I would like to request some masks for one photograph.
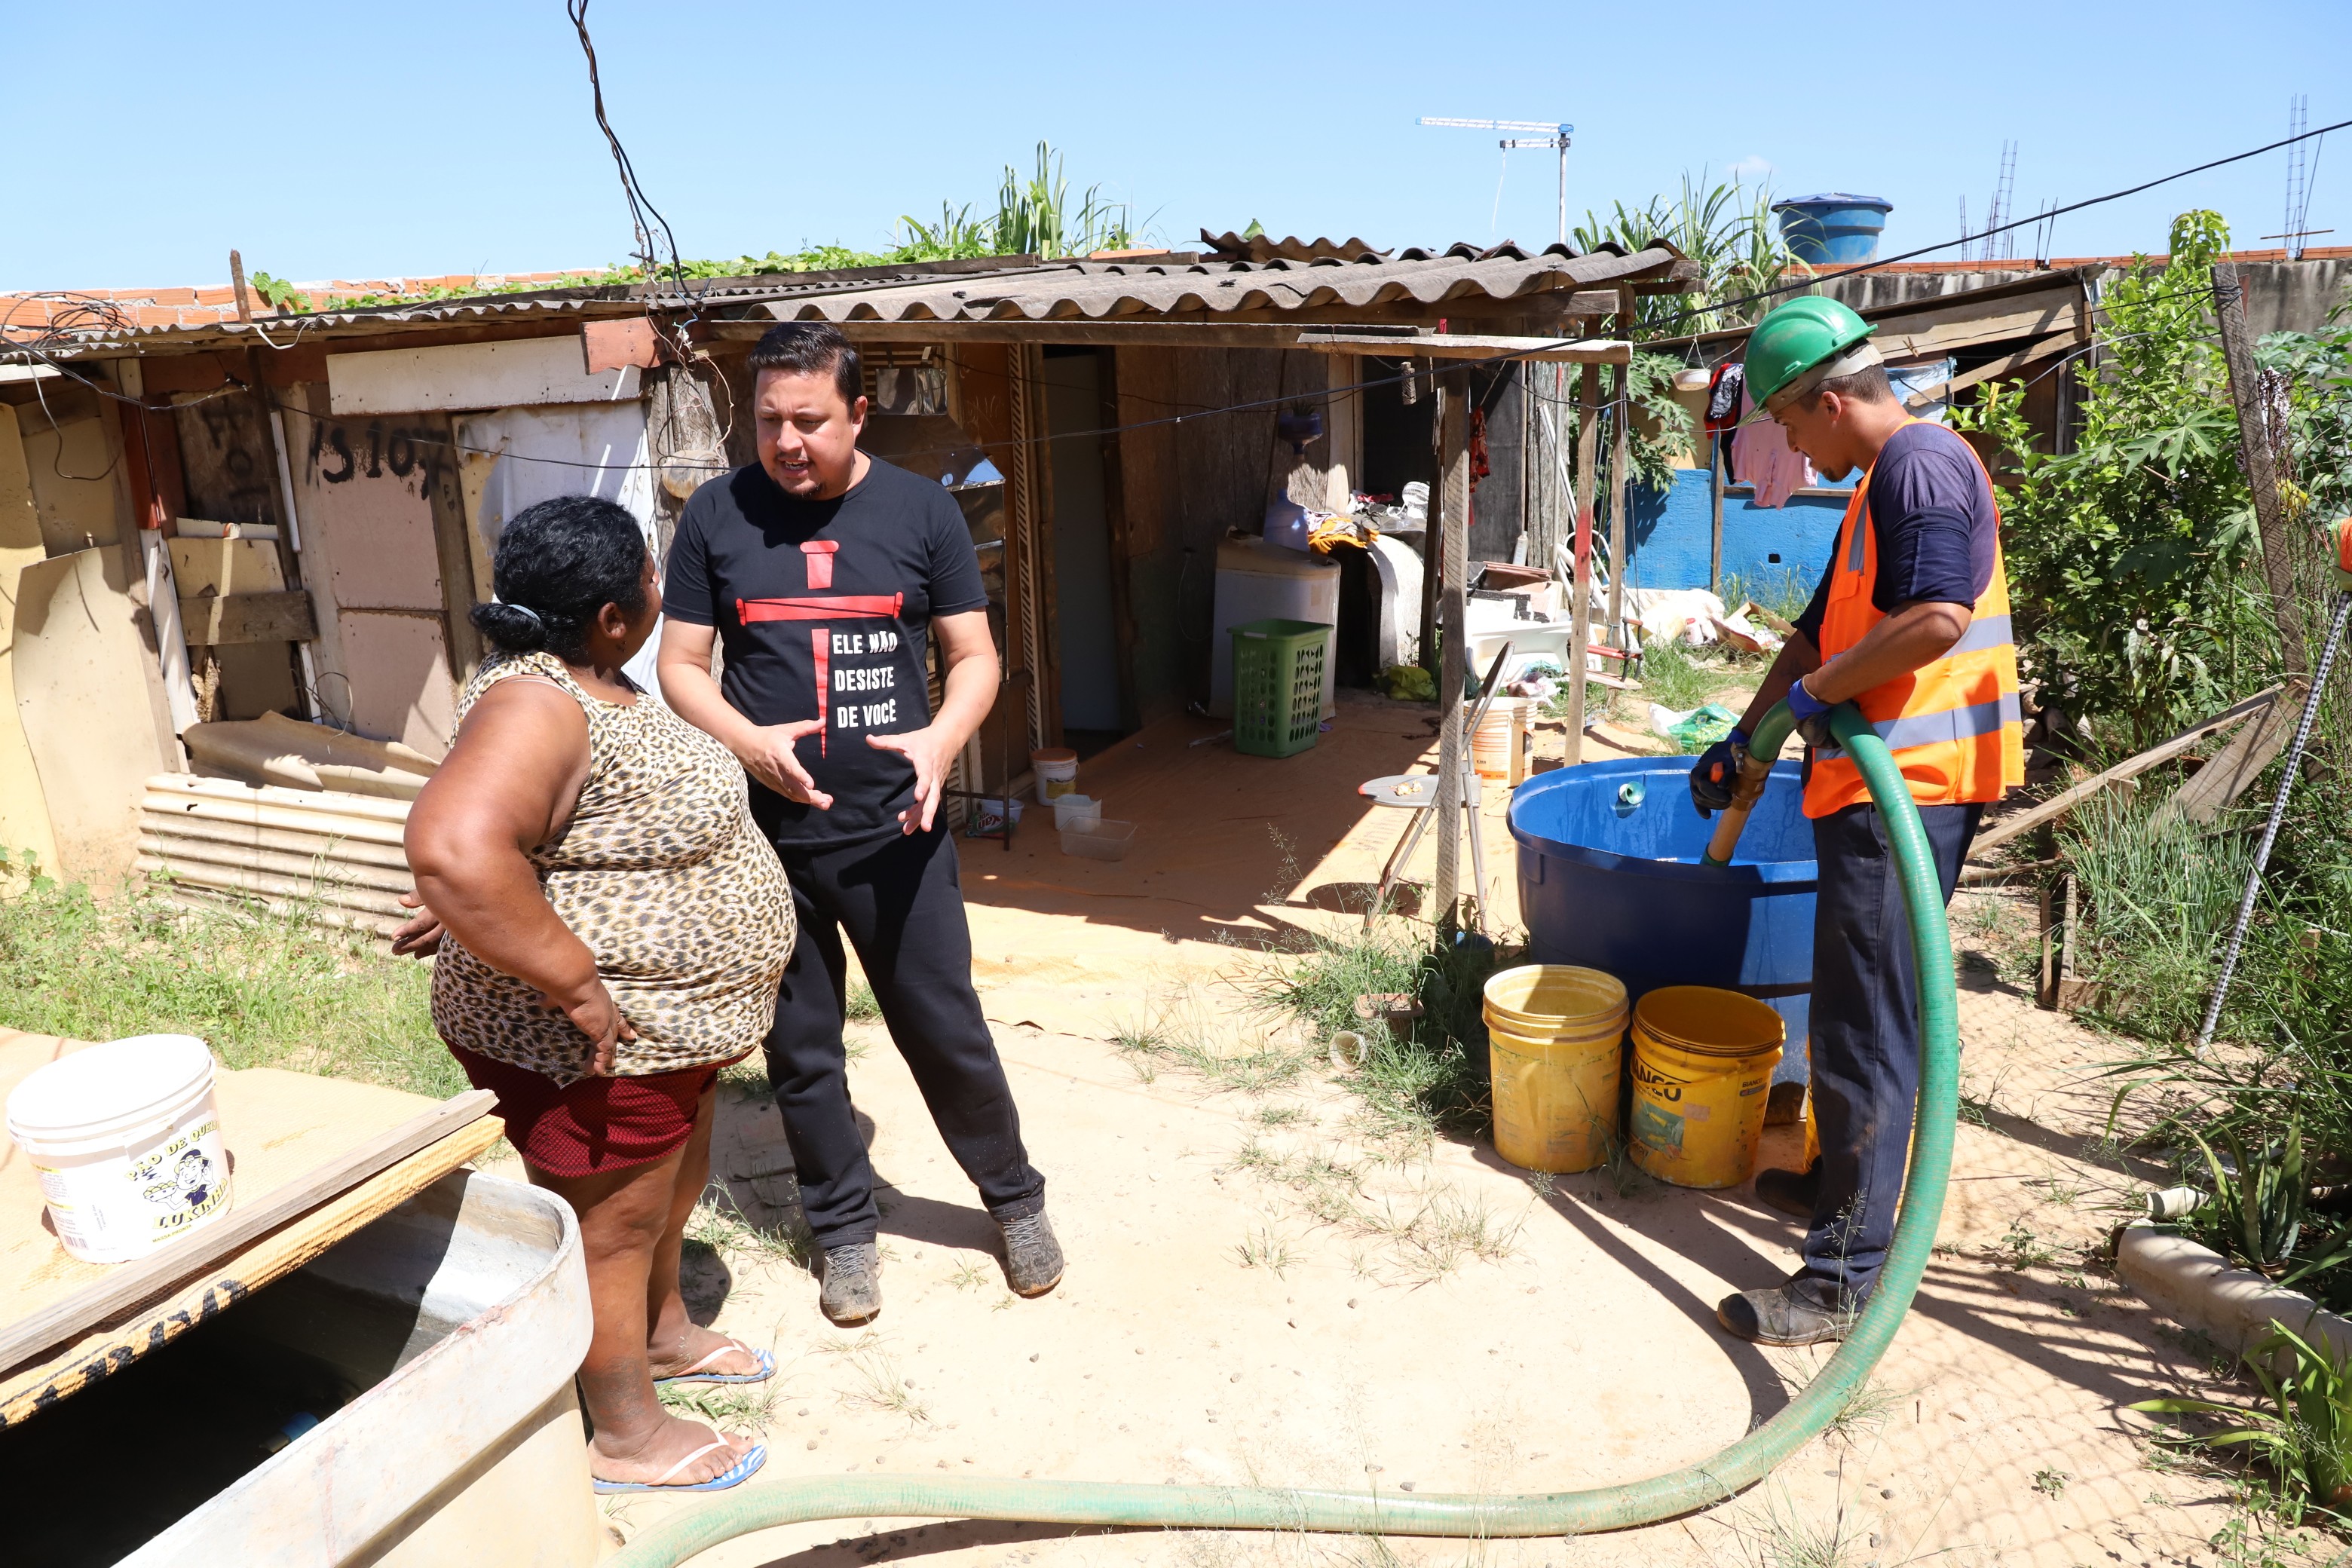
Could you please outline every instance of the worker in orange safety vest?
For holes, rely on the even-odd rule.
[[[1913,417],[1895,396],[1864,321],[1836,300],[1807,296],[1774,309],[1748,337],[1744,373],[1752,396],[1820,472],[1833,479],[1860,469],[1825,574],[1737,729],[1698,760],[1689,785],[1701,815],[1730,805],[1750,730],[1785,697],[1807,745],[1802,810],[1812,822],[1819,873],[1811,1005],[1810,1088],[1822,1151],[1808,1171],[1762,1170],[1756,1179],[1759,1198],[1807,1224],[1799,1269],[1782,1284],[1730,1295],[1717,1308],[1722,1327],[1743,1339],[1781,1346],[1842,1339],[1874,1284],[1890,1240],[1906,1163],[1918,1079],[1917,980],[1898,874],[1880,813],[1827,728],[1830,709],[1851,700],[1889,747],[1921,816],[1948,903],[1983,808],[2024,778],[2018,673],[1992,484],[1971,447],[1948,427]]]

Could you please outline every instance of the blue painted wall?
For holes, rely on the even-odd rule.
[[[1779,509],[1756,507],[1744,489],[1733,487],[1727,489],[1724,506],[1723,574],[1727,585],[1735,576],[1747,595],[1769,600],[1809,596],[1828,562],[1846,502],[1845,494],[1799,494]],[[1679,468],[1672,489],[1663,494],[1638,489],[1629,496],[1628,519],[1631,528],[1628,584],[1642,588],[1709,588],[1711,542],[1710,469]]]

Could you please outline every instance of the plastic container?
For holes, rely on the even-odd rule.
[[[1077,825],[1099,822],[1101,816],[1101,802],[1087,795],[1073,793],[1057,795],[1053,802],[1055,823],[1057,831]]]
[[[1637,1003],[1633,1015],[1632,1156],[1638,1166],[1662,1181],[1684,1187],[1713,1189],[1738,1185],[1753,1174],[1773,1073],[1781,1057],[1784,1037],[1781,1017],[1763,1003],[1738,993],[1701,985],[1654,989]]]
[[[973,837],[993,835],[1003,831],[1008,811],[1013,826],[1017,828],[1024,814],[1024,803],[1017,797],[988,797],[970,802],[968,835]]]
[[[1038,804],[1051,805],[1057,797],[1076,793],[1077,756],[1074,750],[1063,748],[1040,748],[1031,753]]]
[[[1772,205],[1783,238],[1795,259],[1810,264],[1846,264],[1874,260],[1891,204],[1879,197],[1842,193],[1825,193],[1780,201]]]
[[[1109,861],[1123,860],[1132,845],[1136,829],[1135,823],[1097,818],[1090,823],[1074,824],[1061,830],[1060,837],[1065,854]]]
[[[1271,618],[1232,627],[1234,681],[1234,744],[1239,753],[1279,758],[1312,748],[1318,739],[1321,716],[1320,700],[1328,668],[1329,625]]]
[[[1622,1043],[1628,1015],[1624,987],[1608,974],[1572,966],[1526,965],[1496,973],[1483,989],[1484,1014],[1488,1031],[1496,1149],[1500,1157],[1520,1168],[1561,1173],[1591,1170],[1605,1162],[1618,1137],[1618,1109]]]
[[[1311,552],[1286,549],[1258,537],[1223,539],[1217,547],[1212,625],[1209,712],[1221,719],[1233,716],[1234,697],[1232,628],[1271,617],[1338,626],[1342,570],[1338,562]],[[1319,718],[1336,714],[1333,664],[1327,659],[1320,692]],[[1416,598],[1411,614],[1419,615]]]
[[[51,1222],[69,1256],[88,1262],[109,1263],[139,1258],[229,1214],[230,1171],[221,1140],[214,1093],[215,1061],[201,1038],[154,1034],[91,1046],[38,1068],[16,1086],[6,1100],[6,1129],[37,1170]]]
[[[1596,763],[1535,775],[1515,792],[1507,818],[1517,849],[1517,886],[1531,961],[1598,969],[1619,978],[1635,1001],[1660,985],[1701,984],[1737,990],[1765,1000],[1785,1021],[1787,1040],[1803,1042],[1809,1023],[1816,879],[1811,824],[1802,816],[1799,767],[1793,761],[1776,766],[1748,824],[1732,866],[1718,869],[1700,865],[1713,824],[1692,809],[1687,786],[1689,758],[1634,759]],[[1781,1080],[1804,1080],[1804,1053],[1792,1049],[1782,1058]],[[1643,786],[1636,798],[1621,798],[1633,783]]]
[[[1514,786],[1524,781],[1527,727],[1528,699],[1497,695],[1472,735],[1473,765],[1480,778],[1503,782]]]

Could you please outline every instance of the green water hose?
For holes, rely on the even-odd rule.
[[[1514,1496],[1387,1494],[1307,1489],[1236,1488],[918,1476],[804,1477],[754,1482],[653,1525],[608,1562],[608,1568],[669,1568],[736,1536],[797,1523],[839,1518],[971,1519],[1086,1526],[1304,1531],[1474,1538],[1573,1536],[1658,1522],[1721,1503],[1762,1479],[1818,1435],[1866,1379],[1895,1335],[1923,1276],[1938,1225],[1952,1151],[1957,1100],[1957,1000],[1943,897],[1928,843],[1906,787],[1885,746],[1849,704],[1833,710],[1831,726],[1880,805],[1901,878],[1919,976],[1922,1065],[1917,1130],[1897,1224],[1877,1286],[1845,1340],[1821,1373],[1769,1421],[1704,1460],[1649,1479],[1580,1490]],[[1784,703],[1761,722],[1749,751],[1769,765],[1791,729]]]

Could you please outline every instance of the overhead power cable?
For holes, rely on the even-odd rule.
[[[2255,157],[2297,142],[2352,128],[2350,119],[2235,154],[2213,160],[2096,196],[2087,198],[1972,235],[1786,284],[1687,310],[1664,324],[1807,289],[1842,278],[1865,274],[1958,245],[1965,246],[2008,228],[2021,227],[2134,195],[2179,179]],[[1266,410],[1296,401],[1296,395],[1284,395],[1091,429],[1035,436],[988,445],[1000,447],[1044,445],[1054,440],[1099,437],[1136,430],[1179,425],[1210,417]],[[121,393],[80,374],[35,343],[11,342],[0,346],[0,352],[26,353],[104,396],[156,412],[168,411],[173,405],[152,405]],[[600,471],[653,470],[654,464],[602,464],[527,457],[521,454],[476,447],[421,436],[415,438],[458,450]],[[1449,372],[1487,367],[1517,359],[1528,352],[1568,346],[1581,340],[1560,338],[1536,342],[1517,350],[1447,360],[1444,368]],[[1395,384],[1429,372],[1409,370],[1397,374],[1368,378],[1323,390],[1327,397]],[[1413,358],[1414,339],[1399,338],[1394,357]],[[575,21],[584,18],[586,0],[566,0],[567,7],[579,6]],[[229,395],[245,388],[231,385],[207,396]],[[1689,341],[1685,338],[1643,339],[1652,344]],[[625,153],[616,152],[616,155],[626,168]],[[933,455],[909,452],[902,456]]]

